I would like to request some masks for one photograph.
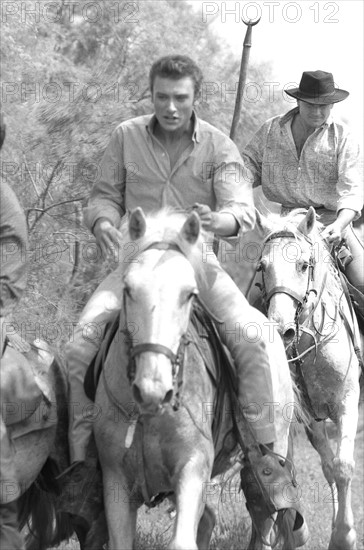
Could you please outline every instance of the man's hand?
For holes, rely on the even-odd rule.
[[[238,222],[233,214],[229,212],[217,212],[211,211],[210,207],[206,205],[195,203],[192,208],[199,216],[204,230],[210,231],[221,237],[228,237],[237,235],[239,228]]]
[[[333,223],[329,225],[324,229],[322,233],[322,237],[326,239],[328,243],[334,245],[338,245],[343,237],[343,233],[346,227],[355,219],[356,213],[354,210],[344,208],[339,211],[337,218]]]
[[[342,238],[342,231],[341,224],[339,224],[336,220],[335,222],[327,226],[323,231],[321,235],[329,243],[327,244],[331,244],[335,246],[339,244]]]
[[[100,247],[103,255],[105,258],[112,257],[113,259],[117,259],[118,254],[118,249],[121,237],[121,233],[116,229],[108,219],[104,218],[97,219],[97,221],[93,229],[93,232],[96,238],[97,243]]]
[[[192,208],[199,216],[201,221],[202,226],[205,230],[214,232],[216,229],[216,221],[217,213],[211,211],[210,206],[206,205],[195,203]]]

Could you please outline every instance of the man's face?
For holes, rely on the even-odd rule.
[[[152,100],[155,110],[156,117],[161,127],[164,131],[171,132],[182,131],[188,128],[193,110],[194,96],[194,83],[191,77],[186,77],[176,80],[168,78],[164,78],[157,76],[154,81],[153,86]]]
[[[313,104],[302,101],[298,101],[300,115],[308,127],[316,129],[326,122],[326,121],[329,116],[333,106],[333,104]]]

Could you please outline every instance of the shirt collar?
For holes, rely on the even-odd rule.
[[[191,118],[193,123],[193,127],[192,140],[198,143],[200,142],[201,133],[200,126],[200,121],[195,112],[193,110]],[[149,135],[153,135],[154,133],[154,128],[157,121],[155,114],[153,114],[150,119],[147,125],[146,124],[146,129]]]
[[[283,115],[281,117],[279,122],[281,127],[283,127],[287,122],[292,120],[293,118],[299,111],[298,107],[295,107]]]
[[[279,122],[281,127],[283,127],[287,122],[291,122],[293,118],[299,111],[298,107],[295,107],[289,111],[281,117]],[[315,130],[320,129],[326,128],[329,126],[333,123],[333,119],[331,113],[330,114],[327,120],[319,127]]]

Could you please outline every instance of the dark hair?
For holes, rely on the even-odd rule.
[[[150,90],[153,94],[153,85],[156,77],[169,78],[176,80],[186,77],[190,77],[194,83],[194,89],[195,99],[199,95],[203,78],[203,75],[201,70],[191,58],[181,55],[170,55],[163,57],[154,62],[150,70],[149,77]]]

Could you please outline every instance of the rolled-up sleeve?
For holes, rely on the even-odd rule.
[[[267,136],[270,130],[271,124],[271,119],[263,124],[247,144],[242,153],[242,157],[247,170],[250,172],[252,185],[254,188],[262,185],[262,166],[267,139]]]
[[[337,204],[337,211],[345,208],[353,210],[357,213],[358,218],[363,205],[363,161],[358,144],[353,140],[349,133],[345,137],[339,147],[338,154],[338,171],[337,192],[339,196]]]
[[[125,194],[125,169],[123,155],[123,134],[122,127],[118,126],[114,131],[100,163],[100,176],[92,188],[87,207],[84,210],[84,218],[86,226],[92,231],[97,220],[102,217],[108,218],[115,227],[119,227],[121,219],[125,212],[124,200]]]
[[[255,222],[255,212],[252,188],[252,177],[250,172],[245,165],[239,152],[235,144],[231,140],[227,139],[219,145],[218,163],[213,176],[213,183],[217,206],[217,211],[222,212],[228,212],[234,215],[240,227],[243,232],[251,230],[254,226]]]

